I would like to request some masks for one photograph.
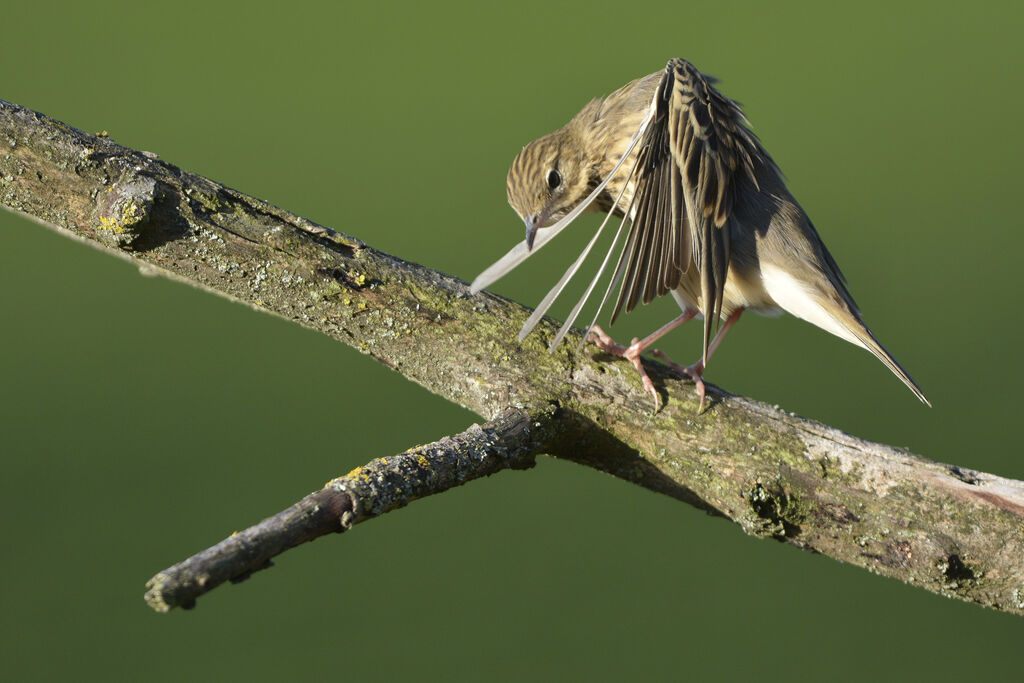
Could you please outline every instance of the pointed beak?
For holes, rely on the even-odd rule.
[[[528,250],[532,251],[537,232],[540,226],[540,218],[539,213],[524,219],[526,230],[525,237]]]
[[[528,251],[532,251],[538,230],[543,227],[549,215],[549,210],[529,216],[523,219],[526,227],[526,242]]]

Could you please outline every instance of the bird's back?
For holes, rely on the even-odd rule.
[[[634,133],[647,115],[662,72],[657,72],[628,83],[606,97],[592,100],[567,125],[584,141],[585,148],[593,151],[591,179],[595,185],[607,176],[623,156]],[[628,174],[622,172],[611,181],[599,203],[609,205],[622,188]],[[628,187],[624,195],[622,205],[627,205],[632,198],[632,187]],[[630,157],[635,157],[638,150],[634,149]],[[626,168],[632,162],[632,158],[627,161]]]

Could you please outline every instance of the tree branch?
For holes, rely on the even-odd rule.
[[[510,409],[484,425],[474,425],[460,434],[408,450],[396,456],[377,459],[327,483],[322,490],[310,494],[291,507],[154,576],[147,584],[146,602],[157,611],[165,612],[176,606],[191,608],[198,597],[226,581],[239,582],[255,571],[271,566],[271,558],[293,547],[329,533],[341,533],[361,522],[406,505],[416,499],[438,493],[504,469],[525,469],[533,466],[535,455],[542,452],[553,440],[546,414],[534,415],[522,409]]]
[[[297,322],[361,350],[437,394],[488,418],[514,405],[549,412],[552,432],[563,435],[543,447],[550,454],[579,462],[730,518],[748,533],[778,539],[945,595],[1024,615],[1024,483],[932,462],[891,447],[868,442],[708,385],[710,409],[698,416],[692,383],[659,364],[646,361],[666,405],[655,416],[634,372],[592,349],[576,356],[571,340],[551,355],[545,346],[558,327],[549,318],[522,344],[515,337],[530,309],[487,293],[471,298],[463,281],[379,252],[357,240],[103,138],[91,136],[24,108],[0,101],[0,204],[153,270]]]

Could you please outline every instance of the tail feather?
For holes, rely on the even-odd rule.
[[[861,323],[860,330],[852,330],[864,347],[874,355],[913,392],[920,401],[931,408],[931,404],[923,392],[913,379],[898,362],[884,347],[867,327]]]
[[[791,275],[791,271],[799,271],[799,267],[782,267],[769,263],[761,262],[762,283],[775,304],[795,316],[805,320],[841,338],[867,349],[892,371],[925,405],[932,406],[919,387],[909,375],[882,345],[861,319],[851,297],[842,295],[835,278],[820,270],[803,268],[801,281]]]

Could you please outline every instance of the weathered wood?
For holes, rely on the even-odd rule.
[[[464,282],[400,259],[219,184],[20,107],[0,102],[0,204],[156,271],[297,322],[357,348],[441,396],[488,418],[512,406],[549,408],[564,438],[547,449],[554,455],[580,462],[728,517],[750,534],[770,537],[947,595],[1024,615],[1024,483],[931,462],[892,447],[863,441],[828,427],[709,386],[710,409],[698,416],[692,383],[652,361],[647,363],[666,406],[654,416],[634,371],[588,346],[577,356],[572,339],[550,355],[545,346],[558,327],[548,319],[524,343],[515,338],[530,309],[486,293],[471,298]]]

